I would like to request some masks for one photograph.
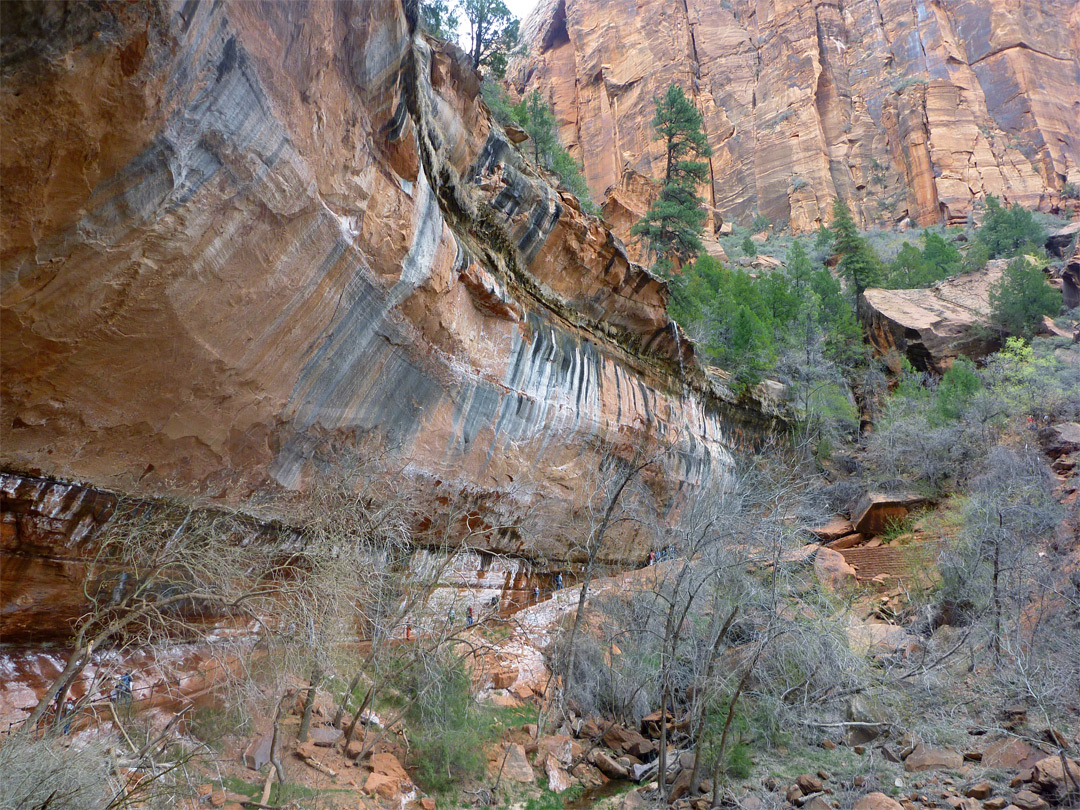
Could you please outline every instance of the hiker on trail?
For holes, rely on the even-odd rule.
[[[66,719],[66,722],[63,728],[63,732],[65,735],[69,733],[71,728],[75,706],[74,702],[69,696],[60,709],[60,719]]]
[[[472,605],[469,605],[467,611],[467,626],[470,627],[474,624],[474,613]]]
[[[489,603],[490,607],[494,608],[498,606],[498,596],[492,596]]]
[[[452,625],[455,619],[456,614],[455,609],[452,605],[448,612],[448,624]]]
[[[650,551],[648,557],[648,565],[653,566],[656,561],[656,551]]]
[[[534,587],[534,602],[537,603],[540,601],[540,589],[538,585]]]
[[[412,629],[411,620],[407,620],[406,625],[406,633],[405,631],[406,642],[411,640]]]
[[[561,590],[563,587],[563,576],[561,572],[556,574],[555,581],[556,590]]]
[[[132,699],[132,675],[130,669],[117,679],[117,684],[110,694],[110,699],[114,704],[119,705],[130,706]]]

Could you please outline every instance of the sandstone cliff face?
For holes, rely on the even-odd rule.
[[[965,0],[943,3],[902,0],[678,0],[543,0],[521,27],[527,49],[511,66],[511,77],[521,91],[537,88],[554,103],[563,141],[584,165],[586,180],[599,201],[627,169],[652,177],[661,175],[660,145],[652,141],[653,98],[673,81],[687,90],[704,115],[705,128],[714,152],[706,201],[725,218],[746,222],[758,212],[805,232],[825,219],[833,196],[843,197],[866,224],[912,217],[922,224],[963,220],[976,200],[989,192],[1026,206],[1054,207],[1065,182],[1080,182],[1080,9],[1073,0]]]
[[[562,515],[573,507],[574,480],[597,468],[603,455],[666,440],[678,447],[654,482],[658,508],[669,509],[678,490],[724,472],[729,447],[746,421],[761,427],[770,418],[722,403],[665,310],[667,287],[632,263],[608,230],[537,178],[489,122],[477,99],[478,81],[459,52],[416,36],[400,2],[71,4],[4,3],[1,120],[3,131],[2,466],[149,496],[169,491],[235,505],[256,491],[305,488],[314,458],[332,463],[338,449],[361,441],[380,447],[435,495],[466,493],[482,518],[501,526],[529,508]],[[565,536],[488,536],[492,547],[531,554],[566,555]],[[631,537],[618,554],[642,556]]]

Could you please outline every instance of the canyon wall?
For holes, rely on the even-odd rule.
[[[460,50],[417,35],[412,12],[396,0],[369,2],[63,4],[1,3],[3,44],[2,129],[2,467],[10,473],[52,477],[122,494],[178,496],[237,508],[273,492],[303,492],[315,470],[359,450],[375,452],[410,481],[425,482],[433,504],[466,497],[471,526],[516,526],[525,513],[546,530],[481,533],[475,543],[506,552],[566,559],[573,538],[557,529],[580,506],[581,485],[608,459],[672,448],[648,477],[658,518],[678,507],[678,494],[723,475],[741,433],[768,430],[777,414],[738,402],[696,364],[692,349],[666,314],[667,286],[629,261],[618,238],[536,174],[491,122],[478,98],[479,79]],[[54,503],[34,503],[36,486],[15,477],[13,502],[48,527]],[[20,517],[23,532],[5,534],[5,554],[33,556],[36,531]],[[621,559],[643,558],[646,548],[630,534],[610,554]]]
[[[523,45],[507,74],[520,93],[537,89],[554,104],[563,142],[581,163],[589,186],[598,203],[628,172],[655,178],[662,175],[661,146],[651,139],[655,97],[673,82],[681,86],[700,109],[713,154],[706,202],[723,218],[748,224],[757,213],[805,232],[827,219],[832,198],[843,197],[864,224],[891,223],[909,217],[921,224],[963,221],[977,200],[990,193],[1029,207],[1054,208],[1066,183],[1080,184],[1080,6],[1072,0],[960,0],[946,3],[921,0],[542,0],[522,25]],[[617,200],[614,209],[643,205]]]

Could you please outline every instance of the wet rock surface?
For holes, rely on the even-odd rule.
[[[656,481],[660,512],[675,506],[675,493],[723,472],[730,444],[775,425],[777,412],[739,401],[696,366],[692,348],[665,314],[667,286],[630,261],[617,237],[529,168],[480,107],[477,77],[460,51],[416,35],[400,3],[276,5],[266,14],[249,4],[96,6],[56,19],[48,48],[36,48],[34,6],[5,5],[5,79],[0,98],[5,137],[2,416],[7,429],[0,457],[5,468],[89,483],[100,489],[154,496],[166,490],[216,503],[239,504],[253,493],[305,489],[314,463],[333,463],[338,448],[363,440],[384,451],[440,499],[467,493],[477,514],[497,526],[531,509],[565,515],[572,506],[564,483],[596,468],[606,452],[671,436],[678,449]],[[498,551],[565,555],[557,531],[533,538],[507,532],[485,536]],[[628,559],[645,554],[628,534],[617,546]],[[78,576],[53,569],[40,577]]]

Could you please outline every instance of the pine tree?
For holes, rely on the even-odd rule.
[[[632,234],[646,236],[652,249],[663,260],[679,259],[684,262],[702,251],[700,238],[705,216],[696,188],[708,179],[708,163],[693,158],[708,158],[712,152],[702,129],[702,116],[677,85],[671,84],[663,98],[656,98],[656,112],[653,122],[654,138],[664,142],[666,155],[664,185],[660,195],[648,212],[632,229]]]
[[[869,244],[859,233],[848,206],[838,198],[833,203],[833,221],[830,228],[833,238],[833,250],[840,256],[839,270],[852,287],[856,299],[880,277],[880,261]]]
[[[1043,270],[1023,257],[1017,257],[1009,264],[1002,276],[990,289],[991,322],[1003,332],[1031,339],[1045,315],[1056,316],[1062,307],[1062,295],[1048,284]]]
[[[474,68],[479,69],[481,65],[490,68],[493,74],[501,79],[504,74],[507,62],[507,53],[517,42],[519,25],[519,21],[510,11],[503,0],[462,0],[461,10],[469,24],[468,49]]]
[[[551,169],[546,156],[554,152],[554,147],[558,145],[558,140],[555,128],[555,117],[550,107],[543,99],[538,90],[534,90],[522,103],[524,114],[521,119],[523,127],[529,136],[533,147],[535,164]]]

